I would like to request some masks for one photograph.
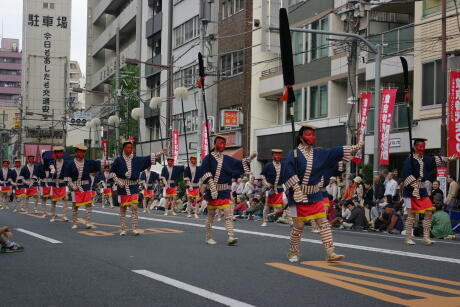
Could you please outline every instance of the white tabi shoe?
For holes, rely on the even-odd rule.
[[[197,219],[200,217],[196,214],[194,214],[194,218]]]
[[[122,230],[120,233],[120,236],[126,236],[126,231]]]
[[[72,227],[72,229],[77,229],[78,227],[75,223]]]
[[[298,263],[300,261],[300,257],[298,253],[293,252],[289,252],[288,257],[288,261],[292,263]]]
[[[133,231],[132,229],[132,234],[135,236],[141,235],[140,234],[135,228]]]
[[[88,223],[84,226],[86,226],[86,229],[93,229],[94,227],[92,224]]]
[[[435,244],[434,243],[432,240],[428,239],[424,239],[426,238],[422,239],[421,243],[428,246],[431,245]]]
[[[172,209],[172,214],[173,216],[177,216],[177,215]]]
[[[263,222],[261,225],[261,227],[266,227],[267,226],[267,222]]]
[[[326,261],[329,262],[337,262],[342,260],[346,257],[344,255],[336,254],[334,249],[332,248],[330,249],[328,249],[327,252]]]
[[[209,245],[215,245],[217,242],[211,238],[211,239],[206,240],[205,243]]]
[[[50,220],[51,223],[55,222],[55,218],[53,216]]]
[[[235,246],[237,243],[238,239],[233,237],[229,237],[227,241],[227,244],[230,246]]]
[[[192,216],[193,215],[189,214],[188,213],[187,218],[192,218]]]
[[[69,222],[69,219],[66,217],[64,217],[63,220],[63,222]]]

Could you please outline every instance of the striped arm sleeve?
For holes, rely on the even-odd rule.
[[[408,176],[404,181],[404,186],[410,186],[415,182],[416,182],[417,179],[412,175]]]
[[[251,159],[249,158],[244,158],[242,161],[243,168],[246,175],[250,174],[250,165]]]
[[[295,176],[290,177],[284,184],[286,188],[287,189],[291,189],[289,188],[296,186],[294,185],[298,185],[299,179],[297,175],[293,175]]]

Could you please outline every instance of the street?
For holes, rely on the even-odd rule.
[[[149,215],[140,213],[139,224],[142,235],[119,237],[118,209],[102,209],[98,205],[93,212],[94,229],[71,229],[71,223],[58,222],[52,223],[47,219],[30,214],[21,214],[6,210],[0,211],[0,225],[9,225],[14,231],[14,240],[25,247],[25,253],[0,254],[2,289],[1,306],[218,306],[392,306],[460,306],[460,275],[459,242],[436,241],[435,246],[423,246],[418,239],[416,246],[405,246],[401,236],[339,230],[333,230],[337,251],[346,255],[346,261],[334,265],[324,262],[325,253],[317,234],[313,234],[307,226],[303,238],[300,264],[290,264],[286,257],[289,245],[289,226],[275,223],[263,229],[257,221],[239,220],[235,221],[235,231],[239,241],[236,247],[227,246],[223,221],[216,223],[213,232],[217,245],[212,246],[204,244],[204,219],[190,219],[182,215],[165,217],[158,212]],[[78,216],[84,217],[81,209]]]

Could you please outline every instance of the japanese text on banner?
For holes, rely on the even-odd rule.
[[[379,165],[389,165],[390,132],[394,107],[396,96],[397,89],[383,89],[381,97],[381,106],[379,118],[380,149]]]
[[[364,141],[365,133],[367,126],[367,121],[370,108],[370,105],[372,93],[368,92],[369,93],[361,93],[361,104],[360,121],[358,133],[358,142],[360,141]],[[360,149],[356,154],[352,161],[356,163],[357,164],[361,164],[362,162],[362,149]]]
[[[179,151],[179,135],[178,130],[172,130],[172,157],[174,158],[174,162],[177,163]]]
[[[460,154],[460,71],[450,71],[449,106],[449,116],[448,139],[448,155]]]

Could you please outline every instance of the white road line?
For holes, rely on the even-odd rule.
[[[425,254],[380,248],[358,245],[343,243],[334,242],[334,246],[340,247],[367,251],[380,253],[414,258],[418,258],[426,260],[431,260],[435,261],[452,263],[456,264],[460,264],[460,259],[444,257],[440,256],[436,256]],[[206,225],[171,220],[167,220],[155,218],[143,217],[140,216],[139,219],[151,221],[196,227],[204,228]],[[289,240],[291,238],[285,235],[281,235],[238,229],[234,229],[234,233],[240,233],[259,236],[264,237],[276,238],[281,239],[285,239]],[[316,244],[323,244],[320,240],[309,239],[303,238],[301,241]],[[109,215],[118,216],[118,213],[100,211],[95,209],[93,212]],[[213,226],[213,229],[225,231],[225,227]]]
[[[147,270],[132,270],[132,272],[142,275],[163,283],[194,294],[219,303],[227,306],[242,307],[254,307],[254,306],[216,293],[200,288],[194,286],[159,274],[157,274]]]
[[[43,240],[48,242],[50,243],[57,244],[61,244],[62,242],[45,236],[20,228],[15,228],[15,230]]]

